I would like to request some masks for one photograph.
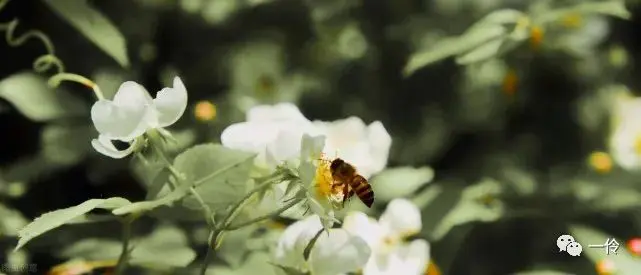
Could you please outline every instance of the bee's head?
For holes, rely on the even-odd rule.
[[[338,158],[337,158],[332,161],[330,166],[330,170],[332,173],[336,173],[341,166],[345,163],[342,159]]]

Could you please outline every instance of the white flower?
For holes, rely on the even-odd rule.
[[[307,261],[304,257],[304,251],[309,243],[319,231],[323,229],[318,216],[314,215],[306,218],[291,225],[284,231],[279,240],[276,248],[274,252],[275,263],[285,267],[294,268],[304,272],[309,272],[313,275],[334,275],[357,271],[365,264],[370,256],[371,251],[367,244],[362,238],[343,229],[330,229],[326,232],[322,232],[311,249]]]
[[[641,98],[622,98],[614,110],[614,128],[609,141],[609,145],[611,154],[616,163],[623,168],[629,170],[638,170],[641,166],[641,119]]]
[[[374,275],[387,274],[391,275],[400,274],[413,275],[424,274],[429,262],[429,244],[424,240],[415,240],[409,243],[404,243],[403,238],[418,233],[422,226],[420,211],[413,203],[405,199],[395,199],[390,202],[378,222],[361,212],[353,212],[348,214],[343,223],[343,228],[364,238],[372,250],[372,254],[363,270],[363,275]]]
[[[356,167],[361,175],[367,178],[381,171],[386,167],[392,142],[391,137],[380,121],[376,121],[367,126],[359,117],[350,117],[345,119],[330,122],[314,121],[313,124],[317,129],[318,133],[326,136],[326,140],[325,147],[323,151],[328,156],[337,156]]]
[[[135,139],[151,129],[159,129],[173,124],[181,117],[187,107],[187,90],[178,76],[173,79],[173,88],[164,88],[156,94],[156,98],[152,98],[144,87],[132,81],[123,82],[112,100],[100,99],[92,106],[91,117],[95,127],[99,133],[98,139],[92,140],[92,145],[99,153],[115,158],[122,158],[132,153],[136,147]],[[113,139],[130,143],[130,147],[124,150],[118,150],[112,143]]]
[[[304,133],[313,131],[311,122],[302,114],[296,106],[290,103],[282,103],[275,105],[263,105],[254,107],[249,110],[246,116],[246,122],[237,123],[231,125],[224,130],[221,135],[221,143],[224,147],[258,153],[256,160],[257,166],[271,170],[284,161],[294,158],[299,156],[301,139]]]
[[[324,228],[330,228],[336,220],[335,215],[335,210],[342,199],[343,194],[337,188],[331,189],[333,181],[329,170],[328,163],[319,161],[321,151],[324,146],[324,136],[318,136],[314,137],[304,134],[301,140],[299,161],[292,161],[294,168],[298,173],[302,185],[294,186],[288,186],[295,183],[284,182],[274,185],[263,198],[259,205],[260,211],[271,212],[284,206],[294,195],[298,194],[302,187],[304,191],[304,197],[298,197],[304,199],[301,203],[294,206],[281,214],[281,216],[294,219],[302,219],[309,209],[314,214],[320,216]],[[288,188],[292,188],[288,195],[285,193]]]

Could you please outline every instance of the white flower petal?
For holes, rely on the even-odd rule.
[[[287,121],[310,122],[300,111],[297,106],[291,103],[280,103],[275,105],[261,105],[253,107],[248,111],[246,120],[253,122],[266,122],[283,121]]]
[[[314,121],[313,124],[316,128],[319,134],[326,135],[327,139],[323,151],[326,155],[339,157],[343,159],[356,167],[361,175],[367,178],[383,170],[387,164],[391,142],[391,138],[383,126],[381,122],[377,121],[368,126],[359,118],[353,116],[348,118],[339,120],[332,122]]]
[[[300,161],[314,161],[320,158],[320,154],[323,150],[326,138],[322,135],[318,136],[311,136],[307,134],[304,134],[301,140],[300,153]]]
[[[240,123],[233,124],[224,129],[221,135],[221,144],[226,147],[233,149],[237,149],[246,151],[259,153],[260,151],[265,149],[267,145],[275,139],[278,134],[278,130],[270,125],[261,124],[249,122],[242,122]]]
[[[312,213],[320,217],[321,221],[323,227],[327,229],[331,228],[335,222],[338,222],[335,217],[335,212],[327,199],[322,197],[314,196],[314,192],[307,192],[307,199],[306,201]]]
[[[114,96],[113,103],[121,107],[130,108],[141,108],[148,105],[152,104],[152,99],[146,89],[141,85],[133,81],[127,81],[123,82]]]
[[[322,227],[319,216],[312,215],[289,226],[287,228],[280,237],[275,250],[275,262],[281,265],[296,268],[303,268],[305,264],[303,253],[308,243],[309,243]]]
[[[269,144],[267,146],[268,151],[274,159],[275,161],[279,162],[294,158],[300,155],[300,151],[301,147],[297,145],[300,144],[303,133],[301,129],[293,128],[282,127],[273,141]]]
[[[91,143],[94,149],[98,152],[104,155],[114,158],[118,159],[123,158],[133,152],[134,146],[132,145],[124,150],[118,150],[113,144],[110,139],[102,135],[100,135],[97,139],[93,139]]]
[[[124,141],[129,141],[136,137],[141,135],[147,130],[155,124],[156,118],[155,110],[151,106],[151,100],[148,94],[144,88],[135,82],[129,81],[123,83],[116,94],[113,101],[105,100],[100,100],[94,103],[91,110],[91,115],[94,125],[100,134],[112,139],[116,139]]]
[[[347,214],[343,222],[342,228],[354,234],[357,234],[361,237],[375,250],[376,250],[378,246],[383,240],[385,236],[385,232],[378,222],[370,217],[366,214],[361,212],[354,211]]]
[[[371,165],[372,173],[375,174],[381,171],[386,167],[392,142],[391,136],[384,127],[380,121],[375,121],[368,126],[368,138],[370,146],[370,152],[372,163]]]
[[[411,201],[401,198],[392,200],[388,205],[385,211],[379,219],[380,224],[388,229],[391,235],[399,237],[403,237],[415,234],[419,232],[422,226],[421,215],[420,211]]]
[[[388,254],[380,254],[374,255],[367,263],[363,271],[363,275],[394,275],[398,274],[417,275],[424,274],[428,264],[429,264],[429,244],[424,240],[415,240],[408,245],[400,246],[395,250]]]
[[[156,97],[153,101],[156,109],[158,112],[158,119],[159,127],[166,127],[176,122],[183,114],[187,106],[187,91],[183,83],[179,77],[175,77],[173,81],[173,88],[164,88],[157,93]]]
[[[331,229],[327,232],[321,233],[310,253],[309,263],[312,274],[319,275],[333,275],[350,272],[354,272],[360,269],[368,260],[371,254],[371,250],[365,241],[361,238],[342,229]]]
[[[124,109],[106,100],[100,100],[95,102],[91,110],[91,117],[96,129],[100,134],[112,139],[116,139],[124,141],[129,141],[136,137],[141,135],[148,129],[145,117],[146,108],[136,109]]]

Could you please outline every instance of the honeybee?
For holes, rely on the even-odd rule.
[[[343,204],[351,197],[356,194],[361,201],[369,208],[370,208],[374,200],[374,193],[370,185],[366,179],[357,172],[355,167],[339,158],[336,158],[330,162],[330,170],[333,180],[333,186],[342,187],[343,189]]]

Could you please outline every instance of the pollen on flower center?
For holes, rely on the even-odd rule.
[[[333,184],[334,183],[332,175],[330,169],[331,162],[327,159],[321,158],[317,167],[314,180],[315,180],[315,185],[317,196],[328,199],[330,202],[335,203],[341,202],[343,198],[342,190]]]

